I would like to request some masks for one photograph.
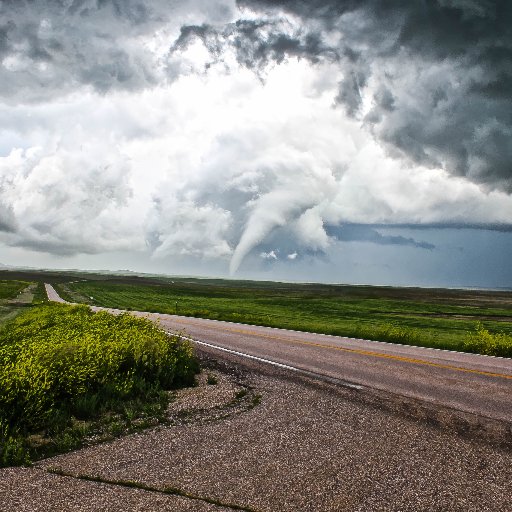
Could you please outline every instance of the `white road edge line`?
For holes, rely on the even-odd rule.
[[[285,369],[318,377],[319,376],[325,379],[338,383],[344,387],[355,389],[363,389],[363,386],[350,383],[340,379],[321,374],[317,374],[308,370],[305,370],[281,363],[249,354],[244,353],[202,341],[188,337],[180,335],[180,338],[190,341],[197,344],[239,356],[265,363]]]

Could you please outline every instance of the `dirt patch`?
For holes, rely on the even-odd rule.
[[[201,363],[202,369],[196,380],[197,386],[190,388],[186,388],[172,392],[172,399],[167,411],[169,424],[174,425],[208,422],[223,419],[234,414],[248,410],[259,404],[260,396],[249,380],[249,374],[239,370],[232,366],[204,358]]]

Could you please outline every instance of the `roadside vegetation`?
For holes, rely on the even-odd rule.
[[[22,293],[29,288],[35,288],[35,285],[27,281],[13,280],[0,280],[0,326],[4,323],[15,317],[22,310],[21,308],[32,303],[33,297],[31,293]]]
[[[0,466],[23,464],[42,457],[76,448],[84,444],[106,439],[154,424],[163,419],[169,398],[168,389],[193,384],[198,367],[190,344],[176,336],[171,337],[148,320],[134,317],[127,314],[116,316],[104,312],[94,313],[85,305],[71,306],[59,304],[38,304],[24,311],[0,326]]]
[[[474,331],[467,336],[463,344],[463,348],[465,351],[488,355],[512,358],[512,336],[502,332],[491,333],[480,323],[478,323]]]
[[[279,283],[178,278],[169,279],[115,278],[110,280],[73,282],[65,285],[64,296],[70,295],[101,306],[123,309],[167,313],[221,320],[399,343],[512,357],[512,293],[472,290],[459,290]],[[62,292],[62,286],[57,285],[58,292]]]
[[[37,282],[33,291],[33,295],[32,302],[33,305],[46,303],[49,301],[48,300],[44,284],[43,282]]]

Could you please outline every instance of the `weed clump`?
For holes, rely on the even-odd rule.
[[[358,325],[352,335],[357,338],[370,339],[381,341],[411,345],[421,345],[421,336],[416,330],[391,323],[380,324],[382,325],[370,326],[362,326]]]
[[[210,385],[216,385],[218,384],[218,380],[216,376],[213,374],[209,373],[207,376],[207,384]]]
[[[494,333],[489,332],[481,323],[478,323],[474,331],[467,336],[463,343],[463,348],[465,351],[478,353],[488,355],[506,357],[512,357],[512,336],[502,332]]]
[[[175,336],[170,336],[148,320],[124,314],[117,316],[104,312],[94,313],[88,307],[54,304],[37,306],[17,317],[0,331],[0,465],[21,464],[28,460],[26,440],[35,434],[43,438],[54,437],[66,431],[61,444],[77,445],[78,439],[63,439],[79,435],[76,428],[69,430],[70,425],[80,420],[89,420],[127,401],[137,404],[146,400],[162,401],[162,391],[174,387],[193,384],[197,363],[190,343]]]

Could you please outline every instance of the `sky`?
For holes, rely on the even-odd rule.
[[[0,0],[0,264],[43,268],[124,269],[140,272],[258,279],[421,286],[512,287],[512,3],[507,0],[95,0]]]

